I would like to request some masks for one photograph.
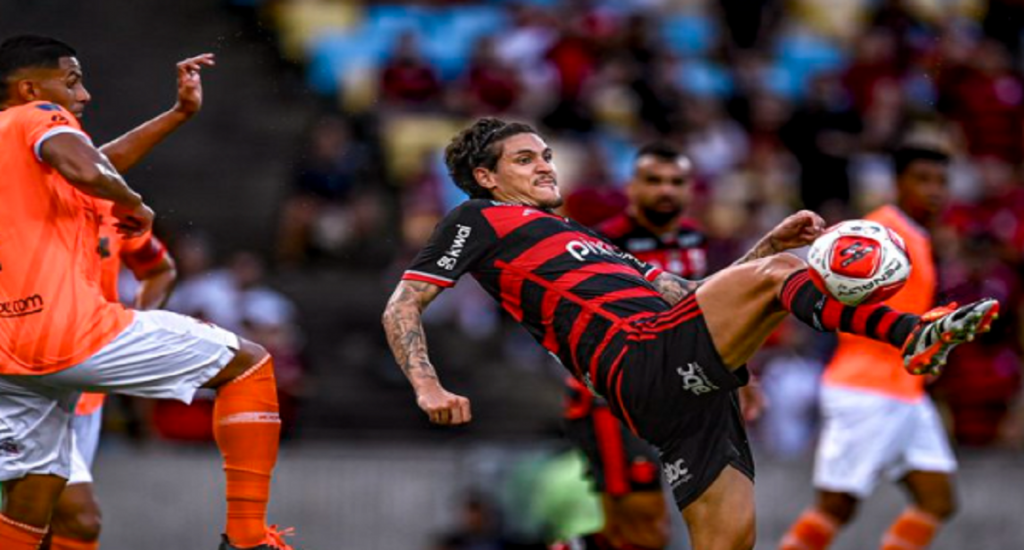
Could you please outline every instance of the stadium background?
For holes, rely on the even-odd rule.
[[[114,137],[173,103],[175,61],[203,51],[216,52],[219,66],[204,72],[204,111],[127,176],[159,213],[159,234],[172,244],[183,279],[171,307],[213,320],[264,342],[278,354],[288,423],[271,517],[298,528],[297,545],[309,549],[459,549],[440,542],[453,533],[473,534],[482,545],[498,536],[527,542],[557,515],[559,525],[593,521],[594,503],[581,495],[578,464],[559,439],[560,374],[522,333],[502,319],[471,283],[446,294],[428,320],[433,355],[446,385],[473,398],[474,424],[454,431],[429,427],[389,355],[377,321],[390,287],[440,215],[460,199],[446,179],[438,152],[455,129],[476,115],[497,114],[538,123],[557,150],[570,214],[590,223],[620,207],[634,144],[657,137],[683,146],[696,162],[700,182],[693,211],[713,236],[712,261],[721,267],[789,210],[808,205],[832,220],[856,215],[891,196],[892,177],[885,151],[904,139],[940,143],[956,152],[952,185],[955,203],[937,238],[944,297],[964,300],[983,293],[1003,299],[1009,314],[992,337],[958,358],[935,387],[962,459],[960,512],[934,547],[939,549],[1024,548],[1024,478],[1019,311],[1024,244],[1022,32],[1024,4],[1014,0],[583,0],[368,2],[333,0],[178,0],[170,2],[0,0],[0,37],[26,31],[57,36],[77,46],[93,98],[84,123],[99,143]],[[222,483],[206,425],[207,408],[114,401],[107,409],[107,436],[98,456],[97,484],[105,511],[104,548],[208,547],[217,535],[222,509],[213,489]],[[753,429],[759,463],[759,549],[769,549],[809,499],[809,449],[813,446],[815,378],[832,342],[788,326],[757,362],[774,407]],[[899,505],[898,492],[889,486],[880,491],[835,548],[871,548]]]

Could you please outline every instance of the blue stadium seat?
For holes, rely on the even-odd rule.
[[[330,95],[337,92],[342,77],[354,67],[363,64],[379,65],[383,62],[390,51],[392,42],[387,41],[386,37],[363,28],[355,32],[326,35],[318,39],[311,45],[308,73],[307,78],[312,89],[321,94]]]
[[[733,85],[729,73],[721,66],[706,60],[696,59],[690,59],[683,63],[676,75],[677,81],[682,88],[689,93],[701,97],[713,97],[724,98],[731,93]]]
[[[779,69],[793,80],[792,84],[795,88],[794,92],[799,94],[809,80],[820,73],[841,70],[847,64],[847,54],[835,44],[823,38],[808,32],[795,32],[780,36],[775,47],[775,56]]]
[[[717,39],[717,32],[713,22],[708,17],[696,14],[682,14],[669,17],[661,23],[661,34],[664,41],[673,52],[682,55],[699,55],[704,54],[710,50]]]

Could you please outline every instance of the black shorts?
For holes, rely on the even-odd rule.
[[[614,497],[623,496],[632,492],[653,491],[659,493],[662,489],[660,466],[655,449],[627,429],[611,412],[604,400],[589,395],[577,396],[579,392],[589,392],[584,387],[568,387],[570,402],[565,421],[565,430],[567,438],[584,453],[588,464],[588,473],[594,483],[596,490]]]
[[[670,484],[678,506],[683,509],[701,495],[728,465],[733,466],[753,480],[754,465],[736,390],[747,383],[750,375],[745,367],[733,372],[726,367],[714,346],[699,306],[693,298],[683,301],[672,309],[638,323],[617,372],[613,373],[611,387],[607,388],[613,409],[640,436],[657,448],[666,480]]]

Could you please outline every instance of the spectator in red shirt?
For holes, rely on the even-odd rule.
[[[466,75],[465,91],[469,108],[474,115],[499,114],[514,109],[520,97],[522,89],[515,70],[496,56],[494,39],[486,36],[477,45]]]
[[[418,44],[416,35],[410,31],[400,35],[393,57],[383,69],[380,88],[382,97],[388,102],[410,106],[420,106],[437,98],[441,90],[439,79],[435,70],[423,57]]]
[[[1019,76],[1012,71],[1009,54],[1000,43],[989,39],[980,42],[971,57],[969,70],[960,74],[956,80],[948,79],[940,89],[940,105],[953,120],[960,124],[966,137],[970,153],[975,156],[992,155],[1018,165],[1023,159],[1024,139],[1024,85]]]

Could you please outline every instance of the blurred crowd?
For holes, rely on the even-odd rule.
[[[855,217],[893,198],[893,171],[888,152],[909,140],[951,152],[951,205],[944,224],[933,233],[942,275],[941,301],[996,297],[1005,304],[1006,316],[981,345],[958,350],[944,376],[933,385],[959,442],[974,445],[1021,445],[1021,273],[1024,268],[1024,82],[1021,78],[1024,1],[840,0],[824,3],[807,0],[563,0],[508,2],[447,1],[363,4],[328,0],[281,0],[257,5],[255,15],[276,31],[282,54],[301,69],[326,106],[310,127],[295,161],[290,196],[281,211],[277,257],[284,265],[301,266],[331,260],[355,269],[375,267],[366,251],[385,251],[396,271],[423,245],[436,221],[464,197],[449,183],[440,155],[450,136],[471,118],[488,115],[533,122],[555,148],[567,215],[594,225],[625,207],[622,185],[628,178],[633,153],[640,144],[658,139],[679,145],[694,161],[699,183],[689,215],[700,220],[711,239],[711,266],[724,267],[785,215],[799,208],[813,208],[831,221]],[[772,402],[760,432],[766,446],[784,456],[804,454],[813,435],[817,375],[830,350],[830,340],[786,325],[758,362]],[[440,315],[473,334],[501,331],[501,324],[483,293],[465,288]]]

